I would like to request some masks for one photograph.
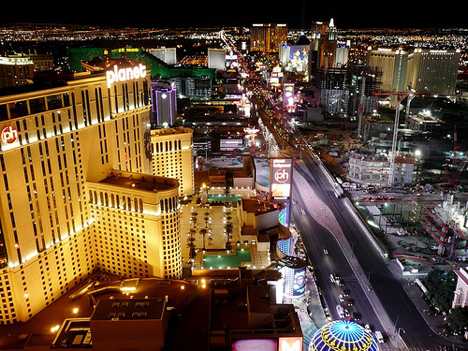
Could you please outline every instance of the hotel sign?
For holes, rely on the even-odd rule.
[[[106,79],[108,88],[110,88],[114,83],[118,82],[122,82],[131,80],[135,80],[146,77],[146,66],[140,63],[138,66],[122,68],[119,68],[118,65],[113,65],[113,69],[106,71]]]
[[[6,126],[8,127],[4,127],[1,131],[0,137],[3,145],[6,145],[14,143],[17,139],[18,135],[17,131],[14,127],[10,126]]]
[[[286,198],[290,197],[291,187],[292,165],[292,159],[271,159],[271,193],[274,198]]]

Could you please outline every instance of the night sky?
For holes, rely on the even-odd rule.
[[[8,23],[25,22],[79,23],[88,24],[146,26],[167,26],[174,27],[200,25],[198,26],[249,24],[255,22],[286,22],[292,27],[301,27],[304,22],[308,28],[311,21],[327,19],[333,16],[338,27],[343,28],[366,27],[423,27],[428,28],[437,27],[460,26],[468,27],[468,1],[463,0],[455,1],[412,0],[407,1],[383,0],[370,1],[366,0],[335,1],[331,0],[285,0],[281,1],[248,0],[165,0],[141,1],[65,0],[59,1],[37,0],[33,2],[11,1],[2,6],[0,13],[0,21]],[[4,9],[4,5],[9,6],[9,10]]]

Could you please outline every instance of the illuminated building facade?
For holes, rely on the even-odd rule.
[[[179,184],[179,196],[190,196],[193,194],[194,184],[193,162],[192,151],[192,138],[193,140],[192,130],[188,128],[166,128],[162,129],[156,129],[151,131],[152,171],[152,175],[163,177],[174,178],[178,180]]]
[[[253,52],[276,53],[278,52],[280,47],[283,43],[287,42],[288,32],[288,27],[284,24],[253,24],[250,30],[250,50]]]
[[[32,60],[27,56],[17,55],[11,55],[13,56],[0,57],[0,88],[13,87],[31,84],[34,72],[34,64]]]
[[[159,59],[165,63],[169,65],[173,65],[177,64],[176,48],[170,48],[162,47],[160,48],[148,49],[149,53]]]
[[[226,52],[224,49],[208,48],[208,53],[207,57],[208,61],[208,68],[210,68],[223,71],[226,69]]]
[[[176,86],[174,82],[171,83],[163,81],[154,81],[151,83],[152,105],[152,113],[151,124],[153,128],[158,127],[165,126],[165,127],[173,125],[177,116],[177,97]]]
[[[378,49],[368,51],[367,62],[369,67],[378,71],[381,72],[381,89],[388,92],[399,91],[407,91],[408,52],[399,49],[395,50],[384,48],[380,48]]]
[[[148,176],[142,177],[137,173],[150,173],[151,155],[145,146],[145,141],[149,142],[150,92],[149,77],[119,81],[109,87],[103,75],[88,77],[67,82],[64,86],[15,95],[0,97],[0,220],[1,224],[0,247],[0,288],[1,298],[0,321],[4,324],[27,320],[61,296],[96,268],[123,275],[140,276],[160,275],[170,277],[179,277],[181,273],[177,181]]]
[[[408,72],[407,83],[419,93],[428,93],[438,95],[454,95],[455,91],[458,70],[460,57],[460,52],[452,50],[431,50],[415,49],[413,53],[409,54],[408,59]]]

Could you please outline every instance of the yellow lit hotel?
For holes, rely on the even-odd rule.
[[[90,75],[68,81],[56,88],[0,97],[0,321],[5,324],[28,319],[55,300],[97,268],[127,277],[144,276],[180,277],[182,270],[179,225],[178,180],[151,176],[152,158],[149,125],[150,103],[149,79],[140,64],[138,75],[117,73],[110,85],[105,75]],[[191,147],[187,141],[183,141],[183,147]]]
[[[193,195],[194,182],[192,148],[192,130],[188,128],[166,128],[151,131],[151,136],[152,152],[153,156],[152,161],[152,174],[158,176],[174,178],[179,181],[179,196],[189,196]]]

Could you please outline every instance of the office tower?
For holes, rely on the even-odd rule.
[[[160,47],[162,48],[158,48],[148,49],[149,53],[158,58],[167,64],[171,65],[175,65],[177,63],[176,48],[172,48]]]
[[[455,89],[460,57],[460,52],[452,50],[435,50],[415,49],[413,53],[409,54],[408,59],[408,77],[407,81],[409,85],[419,93],[427,93],[439,95],[454,95]]]
[[[223,71],[226,69],[226,61],[225,59],[226,55],[226,51],[224,49],[208,48],[208,68],[210,68]]]
[[[151,84],[152,108],[152,115],[151,122],[152,128],[172,126],[174,124],[177,114],[177,97],[176,86],[174,82],[158,81],[153,81]]]
[[[396,50],[380,48],[376,50],[369,49],[367,57],[367,62],[369,67],[376,70],[381,73],[381,89],[384,91],[407,91],[407,79],[408,57],[408,53],[400,49]]]
[[[273,53],[278,52],[280,47],[282,43],[287,42],[288,30],[286,24],[254,24],[251,28],[250,39],[250,51],[256,52]]]
[[[27,85],[33,83],[34,65],[33,61],[28,56],[16,55],[0,57],[0,88],[14,87],[19,86]]]
[[[0,97],[0,129],[1,133],[0,156],[0,263],[0,291],[2,298],[0,317],[2,324],[26,320],[57,299],[96,268],[125,276],[151,276],[180,277],[182,270],[180,251],[178,195],[178,185],[176,180],[139,174],[150,174],[151,152],[149,152],[150,90],[149,78],[141,66],[120,68],[116,67],[105,75],[91,75],[66,82],[60,87]]]
[[[194,184],[193,162],[192,151],[192,130],[188,128],[166,128],[162,129],[156,129],[151,131],[152,170],[152,175],[177,179],[179,184],[179,196],[190,196],[193,194]]]

